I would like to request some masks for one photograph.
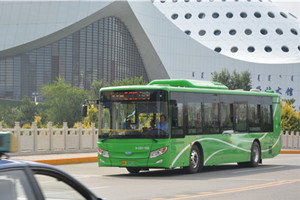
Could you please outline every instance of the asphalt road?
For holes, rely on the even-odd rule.
[[[77,178],[96,194],[109,200],[186,200],[206,199],[213,200],[233,200],[237,199],[246,200],[286,200],[300,200],[300,154],[281,154],[275,158],[263,160],[263,164],[256,168],[240,168],[235,164],[224,165],[209,167],[205,167],[203,172],[195,174],[185,174],[181,169],[171,170],[152,170],[135,175],[129,174],[125,168],[99,168],[96,163],[90,163],[66,165],[59,165],[58,167],[66,171]]]

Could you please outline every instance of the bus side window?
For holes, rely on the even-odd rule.
[[[262,131],[267,132],[273,132],[273,128],[272,111],[272,105],[262,105],[262,115],[261,113],[262,117],[262,128],[261,126]]]
[[[261,131],[260,118],[260,105],[254,104],[248,104],[248,118],[249,132],[259,132]]]
[[[220,120],[221,132],[228,131],[230,130],[233,131],[233,104],[228,103],[224,102],[221,102],[220,105]]]
[[[220,97],[220,131],[221,133],[226,132],[234,132],[234,100],[235,96],[233,95],[229,95],[221,94]]]
[[[203,106],[204,112],[204,132],[208,134],[213,134],[220,133],[220,127],[219,108],[220,96],[217,94],[204,94]]]
[[[188,102],[187,105],[188,123],[187,121],[188,126],[188,130],[187,134],[191,135],[195,135],[203,133],[202,126],[202,106],[201,102],[196,103],[192,103]]]
[[[239,132],[246,132],[247,130],[247,103],[244,103],[240,102],[235,104],[235,130]]]

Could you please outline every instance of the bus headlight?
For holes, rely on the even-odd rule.
[[[161,148],[151,152],[149,157],[151,158],[155,158],[165,153],[166,153],[167,149],[167,147],[162,147],[164,148]]]
[[[100,155],[106,158],[109,158],[109,154],[108,151],[102,149],[98,147],[98,151],[99,155]]]

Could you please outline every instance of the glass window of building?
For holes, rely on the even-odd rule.
[[[219,17],[219,13],[215,12],[212,14],[212,16],[215,20],[216,19]]]
[[[246,18],[247,17],[247,13],[245,12],[241,12],[240,14],[241,18]]]
[[[221,47],[216,47],[214,50],[214,51],[219,53],[219,51],[220,53],[222,49],[221,48]]]
[[[110,83],[116,80],[122,80],[127,77],[143,76],[144,80],[148,81],[147,75],[141,57],[134,41],[130,33],[122,21],[114,17],[108,17],[103,19],[96,21],[72,34],[53,42],[49,44],[13,57],[0,59],[0,98],[21,99],[25,96],[32,97],[32,94],[40,93],[43,86],[57,80],[58,77],[64,78],[67,84],[85,89],[89,89],[93,82],[99,80]],[[3,76],[6,83],[4,86],[2,83]]]
[[[199,33],[200,36],[204,36],[206,33],[206,31],[204,30],[200,30]]]

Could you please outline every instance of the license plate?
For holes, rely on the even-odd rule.
[[[122,165],[125,166],[134,166],[135,165],[135,161],[122,161]]]

